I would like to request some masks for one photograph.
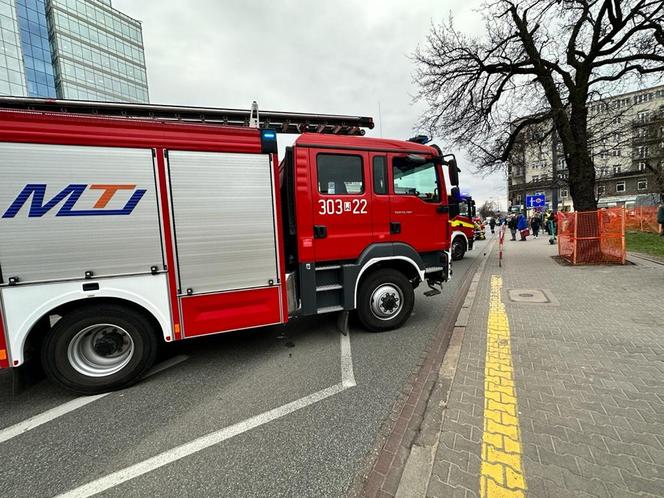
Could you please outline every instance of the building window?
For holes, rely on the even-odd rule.
[[[647,185],[647,181],[646,179],[642,179],[637,182],[637,190],[642,191],[647,190],[648,186]]]
[[[561,189],[560,192],[560,197],[563,198],[567,198],[568,196],[568,190],[566,189]]]
[[[615,149],[613,149],[611,155],[614,157],[620,157],[621,155],[621,149],[619,148]]]
[[[637,118],[639,123],[645,123],[647,122],[649,113],[647,112],[639,112],[637,116],[639,117]]]
[[[600,170],[600,175],[601,177],[605,177],[608,176],[608,167],[601,167]]]
[[[637,133],[637,137],[642,139],[647,137],[647,128],[643,127],[642,128],[638,128]]]
[[[639,162],[638,167],[639,171],[645,171],[646,169],[646,163],[644,162]]]
[[[619,182],[617,183],[616,184],[616,193],[624,193],[626,189],[625,186],[625,182]]]
[[[622,173],[621,172],[621,166],[614,166],[613,169],[613,173],[614,175]]]
[[[540,178],[539,175],[533,175],[532,180],[534,182],[538,182]]]
[[[362,160],[361,156],[347,155],[319,154],[317,158],[318,186],[320,194],[333,195],[357,195],[364,193],[364,185]]]
[[[606,150],[602,150],[600,153],[600,158],[602,159],[606,159],[607,157],[607,152]]]
[[[649,147],[647,146],[642,146],[638,147],[638,157],[641,158],[645,158],[649,156]]]
[[[597,187],[598,196],[604,195],[606,191],[606,187],[603,185],[601,185]]]
[[[563,158],[559,158],[558,161],[558,169],[566,169],[567,165],[566,164],[566,160]]]

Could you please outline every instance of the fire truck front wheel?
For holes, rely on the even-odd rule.
[[[85,395],[96,394],[125,388],[136,382],[154,363],[158,347],[157,339],[148,320],[133,309],[115,305],[97,305],[79,309],[67,314],[60,319],[44,340],[42,348],[42,364],[45,371],[50,378],[68,390]]]
[[[413,286],[407,277],[399,271],[391,269],[381,269],[370,275],[361,283],[358,295],[358,316],[363,326],[371,332],[382,332],[398,328],[403,325],[410,316],[414,305],[414,293]]]
[[[452,245],[451,251],[452,255],[452,260],[457,261],[463,259],[467,250],[466,241],[460,235],[454,238]]]

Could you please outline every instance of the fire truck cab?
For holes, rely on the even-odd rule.
[[[476,202],[469,196],[464,196],[460,194],[459,189],[455,187],[452,190],[449,197],[450,201],[450,225],[452,230],[451,235],[451,257],[453,261],[460,260],[464,258],[466,252],[473,249],[475,237],[475,225],[472,221],[476,215]]]
[[[278,324],[298,316],[355,311],[366,329],[381,332],[400,327],[412,313],[415,287],[428,283],[431,297],[450,276],[450,212],[444,170],[448,168],[452,184],[458,184],[456,161],[445,159],[439,148],[406,141],[364,138],[362,127],[374,127],[371,118],[215,109],[0,98],[0,359],[0,368],[18,367],[31,357],[38,358],[49,377],[67,389],[86,394],[123,388],[137,381],[153,365],[159,343]],[[277,132],[301,133],[280,164],[277,158]]]

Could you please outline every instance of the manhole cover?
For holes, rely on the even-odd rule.
[[[546,294],[542,290],[534,289],[513,289],[508,291],[510,301],[518,303],[528,303],[543,304],[550,303],[550,301]]]

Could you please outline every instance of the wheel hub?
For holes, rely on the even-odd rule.
[[[68,359],[72,368],[81,374],[90,377],[103,377],[112,375],[123,369],[131,360],[134,354],[135,346],[132,337],[125,329],[113,324],[100,324],[87,327],[75,334],[68,346]]]
[[[396,286],[392,284],[383,284],[376,289],[372,294],[370,307],[373,315],[380,320],[387,320],[391,319],[399,313],[403,307],[403,296],[401,290]]]
[[[113,332],[103,333],[100,337],[95,340],[93,347],[94,351],[99,355],[105,357],[109,357],[121,351],[125,343],[122,335],[114,331]]]

